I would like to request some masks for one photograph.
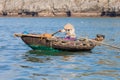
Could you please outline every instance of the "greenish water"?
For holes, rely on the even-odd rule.
[[[106,36],[104,42],[108,44],[113,45],[120,47],[120,18],[51,18],[48,17],[44,18],[0,18],[0,80],[120,80],[120,50],[114,48],[103,46],[96,46],[93,50],[86,52],[76,52],[56,51],[47,50],[35,51],[28,47],[20,38],[16,38],[12,35],[15,33],[27,32],[28,33],[53,33],[60,29],[64,28],[63,27],[66,23],[70,23],[74,25],[76,30],[77,38],[84,37],[95,38],[96,34],[103,34]],[[55,35],[58,36],[63,37],[64,35],[63,33],[59,33]]]

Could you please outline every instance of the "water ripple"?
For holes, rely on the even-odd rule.
[[[0,18],[0,48],[0,72],[1,70],[0,76],[1,80],[120,80],[120,50],[104,46],[96,46],[92,51],[86,52],[70,52],[64,51],[66,52],[58,51],[37,51],[31,50],[28,46],[24,44],[20,38],[15,38],[12,34],[21,32],[19,33],[26,31],[29,33],[51,33],[55,32],[60,29],[62,29],[65,24],[68,23],[72,23],[75,27],[78,38],[84,36],[89,36],[89,38],[93,38],[98,34],[103,34],[106,36],[105,43],[107,43],[111,45],[115,45],[119,47],[120,39],[119,32],[120,34],[120,22],[119,24],[120,19],[118,18]],[[59,36],[63,36],[63,35],[59,33],[55,35]]]

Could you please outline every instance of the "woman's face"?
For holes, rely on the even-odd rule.
[[[71,29],[65,29],[66,32],[70,32]]]

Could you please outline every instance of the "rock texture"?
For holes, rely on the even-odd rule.
[[[0,0],[0,14],[3,15],[24,15],[41,16],[58,16],[56,15],[61,16],[59,15],[63,16],[68,15],[66,16],[71,15],[69,16],[74,15],[88,15],[86,16],[95,15],[99,15],[103,9],[104,7],[104,10],[108,10],[108,9],[112,10],[113,9],[118,12],[120,11],[120,0]],[[71,13],[66,13],[68,11]],[[89,15],[87,14],[90,13]]]

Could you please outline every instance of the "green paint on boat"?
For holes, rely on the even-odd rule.
[[[57,55],[61,53],[61,51],[53,48],[51,47],[42,46],[38,45],[27,45],[33,49],[34,50],[29,53],[40,55],[51,55],[49,56],[53,55],[51,56],[56,55]]]
[[[27,45],[29,46],[34,50],[39,50],[48,51],[52,51],[59,52],[60,50],[55,49],[51,47],[44,46],[38,45]]]

